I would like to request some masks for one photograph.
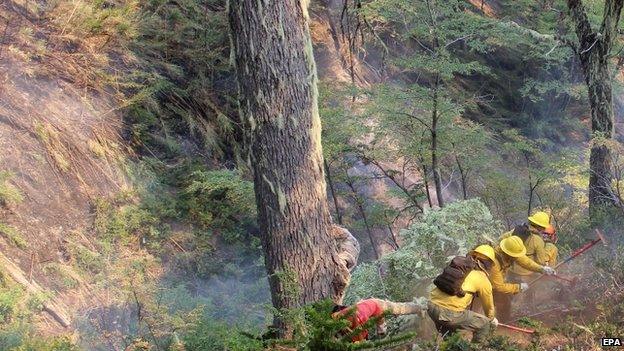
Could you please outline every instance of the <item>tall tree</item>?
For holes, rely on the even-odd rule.
[[[618,26],[623,6],[624,0],[605,0],[602,22],[598,31],[594,31],[591,26],[586,12],[581,0],[568,0],[567,4],[575,26],[575,31],[579,41],[578,46],[574,49],[580,61],[588,91],[588,95],[591,108],[592,133],[594,137],[611,139],[613,135],[613,122],[614,116],[612,90],[612,79],[609,69],[610,54],[618,33]],[[589,202],[591,211],[598,206],[615,202],[611,189],[612,176],[611,171],[611,158],[609,149],[604,143],[596,142],[591,146],[590,163]]]
[[[354,264],[344,257],[340,240],[351,241],[350,249],[356,252],[357,244],[348,233],[332,224],[327,201],[321,142],[321,126],[317,103],[317,78],[308,23],[307,0],[239,0],[228,3],[232,45],[239,84],[239,103],[245,126],[250,163],[254,174],[254,185],[266,267],[268,272],[273,304],[278,310],[288,309],[324,298],[340,301],[349,279],[349,269]],[[275,318],[282,335],[287,336],[290,329],[285,318]]]

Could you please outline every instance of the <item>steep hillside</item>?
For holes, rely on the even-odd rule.
[[[260,242],[252,179],[246,158],[245,122],[238,117],[235,76],[231,66],[225,0],[114,0],[108,1],[64,0],[48,1],[7,0],[0,4],[0,350],[184,350],[253,350],[262,343],[250,334],[264,332],[273,315]],[[419,16],[378,2],[324,0],[311,2],[311,32],[319,78],[326,176],[334,221],[348,228],[363,246],[348,298],[349,302],[372,295],[407,300],[422,294],[446,258],[481,240],[485,231],[492,236],[526,218],[527,209],[547,208],[562,233],[562,254],[584,244],[594,224],[586,219],[587,148],[589,141],[589,113],[577,65],[564,48],[539,45],[487,21],[510,18],[535,29],[548,31],[560,25],[559,18],[542,8],[546,3],[469,0],[453,12],[477,22],[472,30],[487,29],[450,42],[452,59],[440,102],[447,114],[441,132],[439,170],[430,169],[432,155],[428,119],[432,115],[435,60],[406,61],[425,52],[430,28],[408,16]],[[596,273],[592,264],[598,262],[600,275],[614,279],[615,285],[584,283],[572,296],[582,304],[589,300],[580,290],[602,289],[617,299],[618,276],[604,259],[611,255],[604,251],[572,268],[588,283]],[[589,346],[591,333],[570,323],[559,327],[550,318],[541,318],[553,339],[541,345],[559,347],[579,336]],[[560,316],[584,317],[598,333],[614,326],[604,319],[618,311],[594,311],[570,310]],[[618,235],[616,216],[609,213],[603,223],[613,238]],[[452,212],[436,211],[443,198]],[[444,250],[431,242],[439,243],[454,239]],[[464,30],[453,22],[448,31]],[[433,180],[440,179],[439,196]],[[529,338],[516,338],[526,347]]]
[[[5,323],[0,330],[0,350],[23,346],[43,350],[46,336],[65,335],[87,350],[122,350],[149,333],[171,344],[179,317],[187,324],[212,314],[226,320],[267,301],[266,281],[258,278],[262,269],[254,225],[252,184],[231,168],[237,151],[231,145],[238,132],[229,116],[234,115],[226,99],[233,86],[227,70],[227,48],[220,47],[224,41],[223,2],[159,4],[154,3],[69,1],[51,2],[5,1],[0,6],[3,35],[0,46],[0,144],[3,151],[0,160],[0,223],[3,285],[0,289]],[[224,305],[249,299],[249,305],[225,311],[215,308],[214,299],[223,299]],[[198,38],[195,33],[208,12],[216,12]],[[254,325],[263,319],[264,309],[251,321]],[[233,285],[242,290],[240,294],[228,294]],[[64,337],[50,343],[65,344]],[[159,302],[167,293],[166,307]]]

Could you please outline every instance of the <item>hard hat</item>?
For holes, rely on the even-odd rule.
[[[517,236],[511,236],[504,239],[500,242],[500,247],[504,253],[512,257],[518,257],[522,256],[526,254],[526,249],[521,238]]]
[[[472,252],[481,254],[489,259],[494,262],[495,260],[495,253],[493,248],[489,245],[481,245],[477,247],[472,251]]]
[[[550,222],[550,218],[549,214],[545,212],[540,211],[535,213],[532,216],[528,217],[529,222],[540,227],[544,228],[549,226]]]

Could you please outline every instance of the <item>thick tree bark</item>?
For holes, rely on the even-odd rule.
[[[308,23],[307,1],[293,0],[239,0],[228,3],[232,47],[239,83],[240,112],[244,118],[251,166],[254,174],[254,185],[266,267],[268,272],[273,304],[277,309],[293,308],[325,298],[340,302],[349,279],[348,263],[341,256],[342,240],[354,240],[351,235],[336,237],[335,233],[342,232],[332,225],[327,199],[321,143],[321,127],[317,104],[317,78]],[[286,319],[275,319],[282,335],[288,336],[290,328]]]
[[[604,6],[603,21],[599,32],[593,32],[581,0],[568,0],[567,4],[575,24],[575,30],[580,44],[576,50],[581,64],[587,86],[592,118],[592,132],[594,137],[602,137],[610,140],[613,135],[613,122],[614,116],[612,96],[612,79],[609,73],[609,55],[616,37],[619,22],[624,0],[606,0]],[[600,143],[596,143],[591,147],[590,162],[590,172],[589,195],[590,213],[598,206],[613,203],[614,199],[611,192],[611,158],[609,149]]]

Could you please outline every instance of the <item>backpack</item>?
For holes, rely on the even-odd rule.
[[[512,234],[521,238],[524,243],[528,239],[531,234],[531,233],[527,224],[521,224],[523,225],[518,225],[514,227]]]
[[[466,277],[470,272],[478,267],[475,261],[471,257],[457,256],[450,261],[450,263],[442,270],[444,271],[433,280],[434,285],[447,294],[459,297],[464,297],[467,293],[462,289],[462,285]]]

